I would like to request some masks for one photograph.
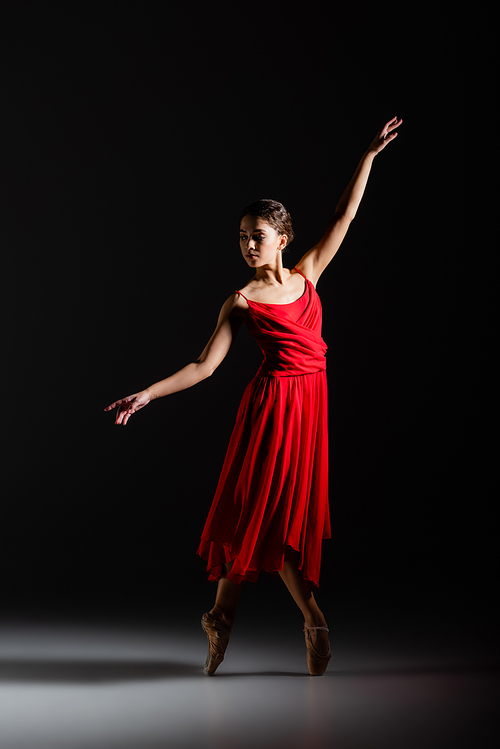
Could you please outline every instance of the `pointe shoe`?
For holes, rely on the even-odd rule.
[[[220,664],[222,663],[232,629],[211,612],[207,612],[202,616],[201,625],[207,636],[208,640],[208,653],[204,668],[204,675],[213,675]]]
[[[304,622],[304,629],[307,652],[307,664],[311,675],[316,676],[323,675],[326,670],[329,661],[331,657],[331,652],[329,642],[328,643],[328,652],[324,654],[318,653],[312,641],[311,634],[311,630],[317,630],[329,632],[328,627],[308,627]]]

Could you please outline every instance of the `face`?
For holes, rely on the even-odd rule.
[[[240,248],[243,256],[250,267],[260,267],[264,265],[274,265],[277,261],[277,254],[283,249],[286,244],[286,235],[280,235],[264,218],[249,215],[245,215],[240,224]]]

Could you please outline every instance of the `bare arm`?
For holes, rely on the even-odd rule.
[[[375,156],[393,140],[398,136],[395,130],[403,122],[395,117],[388,121],[375,137],[368,149],[363,155],[352,178],[337,204],[333,218],[321,240],[301,258],[297,267],[315,284],[338,250],[356,214],[365,190]]]
[[[112,403],[103,410],[108,411],[117,408],[115,423],[126,425],[131,415],[145,406],[151,401],[191,387],[210,376],[225,358],[236,336],[242,321],[241,311],[243,307],[239,297],[235,294],[228,298],[221,309],[215,330],[200,356],[195,360],[167,378],[157,382],[144,390]]]

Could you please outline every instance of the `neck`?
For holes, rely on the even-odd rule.
[[[284,285],[286,276],[291,272],[286,268],[284,268],[282,261],[282,252],[278,250],[276,261],[276,263],[272,265],[268,264],[256,269],[255,279],[261,281],[266,284],[275,284]]]

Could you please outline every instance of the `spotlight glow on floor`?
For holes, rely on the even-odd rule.
[[[203,632],[194,629],[186,634],[138,626],[127,628],[114,625],[10,625],[0,629],[0,749],[162,749],[169,748],[246,749],[252,747],[298,749],[361,749],[365,747],[385,749],[435,747],[488,746],[488,718],[493,714],[498,684],[497,673],[488,670],[398,665],[389,656],[355,653],[332,643],[333,658],[325,677],[314,678],[307,675],[304,646],[299,636],[290,640],[278,639],[261,645],[247,633],[234,633],[224,663],[212,679],[202,675],[206,647]]]

